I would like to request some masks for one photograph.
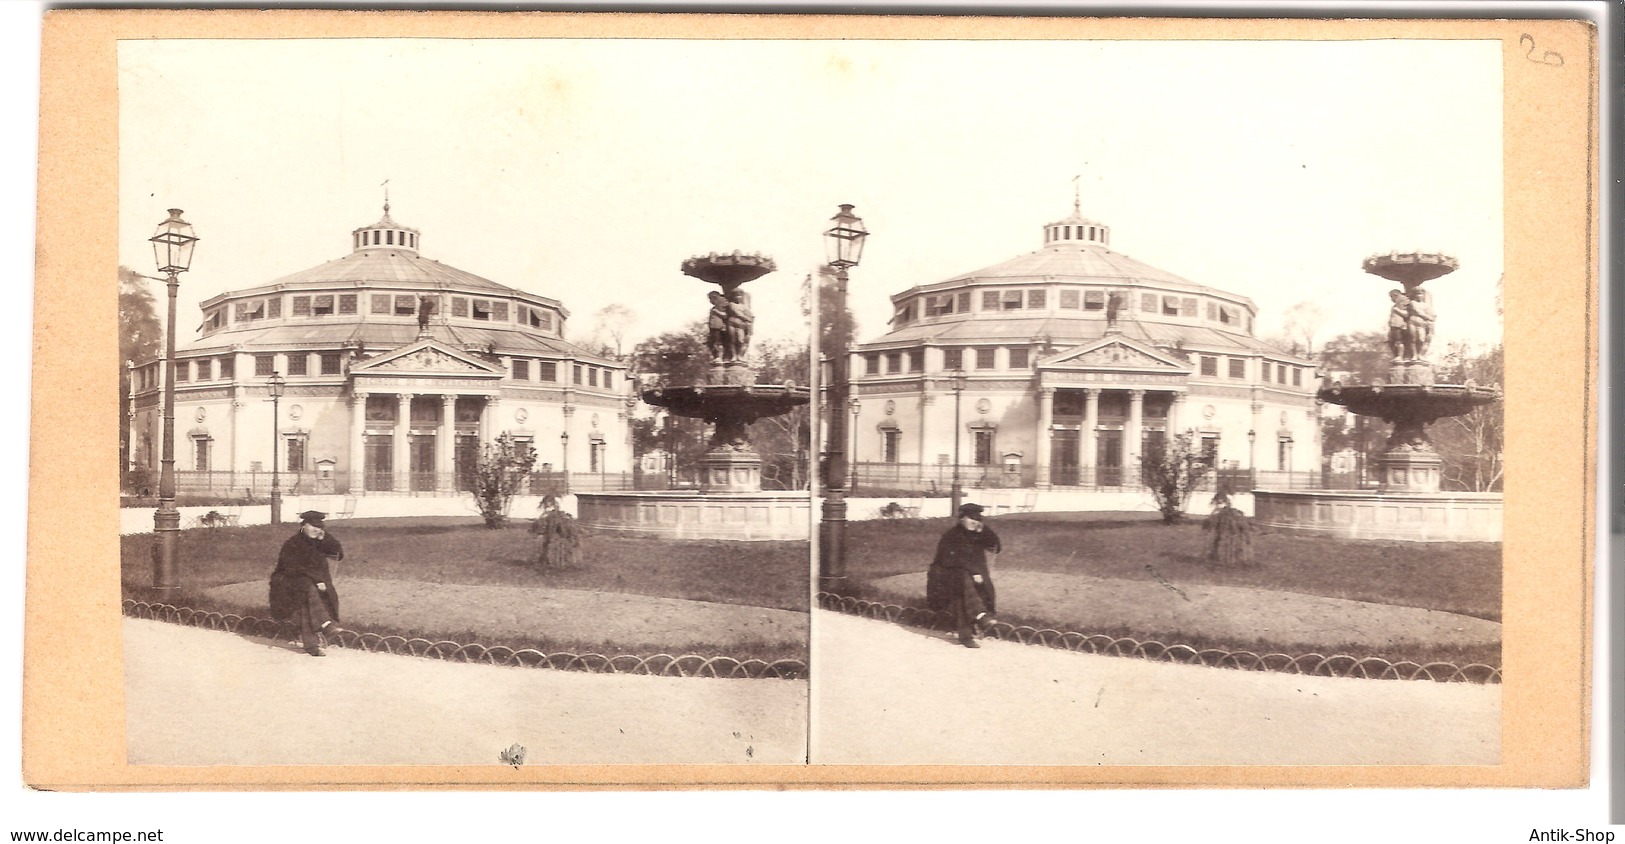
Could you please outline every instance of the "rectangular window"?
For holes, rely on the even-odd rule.
[[[894,322],[899,325],[907,324],[913,321],[915,302],[910,301],[898,309],[894,317]]]
[[[1008,350],[1009,358],[1009,367],[1012,369],[1025,369],[1029,367],[1030,348],[1021,347],[1019,348],[1011,348]]]
[[[219,377],[223,380],[230,380],[234,379],[234,357],[227,356],[219,359]]]
[[[1207,302],[1207,319],[1210,321],[1218,321],[1218,315],[1219,309],[1217,304],[1213,302]]]
[[[995,290],[982,291],[982,298],[981,309],[984,311],[1000,310],[1000,292]]]
[[[521,359],[512,359],[512,376],[514,380],[529,380],[529,361]]]
[[[320,354],[320,374],[325,376],[330,375],[338,375],[342,373],[342,359],[340,353],[332,352],[325,352]]]
[[[877,375],[881,374],[881,356],[877,353],[869,353],[864,355],[865,371],[865,375]]]
[[[1218,358],[1210,356],[1202,356],[1200,365],[1201,367],[1201,375],[1216,377],[1218,370]]]
[[[1104,291],[1095,290],[1085,291],[1084,298],[1084,310],[1089,311],[1098,311],[1105,309],[1106,295]]]
[[[1198,303],[1196,298],[1192,297],[1186,297],[1181,300],[1181,305],[1180,310],[1182,315],[1194,317],[1198,316]]]
[[[1270,382],[1271,372],[1271,365],[1269,361],[1262,361],[1260,365],[1261,367],[1261,371],[1260,380],[1265,383]]]
[[[1246,361],[1242,358],[1230,358],[1228,364],[1228,373],[1230,378],[1237,379],[1244,379],[1246,376]]]
[[[926,304],[925,315],[929,317],[941,316],[953,313],[954,299],[953,294],[926,297]]]
[[[509,303],[504,301],[496,301],[492,303],[492,319],[499,321],[509,321]]]
[[[901,352],[890,352],[885,355],[886,373],[893,374],[901,372],[902,356]]]
[[[1302,387],[1302,369],[1298,367],[1294,367],[1292,370],[1292,385],[1296,387]]]
[[[944,349],[944,369],[949,371],[963,369],[963,349],[957,348]]]
[[[286,462],[285,471],[295,472],[302,471],[305,467],[305,454],[306,438],[302,436],[291,436],[286,439]]]
[[[1023,294],[1021,290],[1009,290],[1004,292],[1002,299],[1002,310],[1008,310],[1022,309],[1023,304]]]
[[[291,315],[297,317],[306,317],[311,315],[311,296],[294,296],[291,300]]]
[[[291,376],[295,375],[302,376],[308,374],[308,355],[301,353],[292,353],[288,355],[288,374]]]
[[[492,313],[490,301],[476,299],[471,301],[472,315],[473,319],[487,321],[491,319]]]
[[[414,316],[417,312],[417,298],[412,295],[396,295],[394,298],[394,306],[393,313],[398,316]]]
[[[314,315],[321,316],[332,315],[334,312],[334,296],[331,294],[313,296],[312,309]]]
[[[358,294],[340,294],[338,301],[338,313],[342,315],[353,315],[357,313],[358,309]]]
[[[545,330],[552,330],[553,326],[553,313],[550,311],[539,311],[539,327]]]
[[[452,297],[452,317],[467,317],[469,314],[469,300],[462,297]]]
[[[225,320],[225,313],[223,309],[218,309],[211,312],[208,317],[208,324],[211,329],[223,327]]]
[[[209,459],[209,446],[211,441],[206,437],[194,437],[194,467],[196,471],[209,471],[210,466]]]
[[[1046,302],[1046,290],[1040,289],[1029,289],[1027,293],[1026,307],[1030,309],[1042,309],[1047,307]]]
[[[1164,315],[1180,315],[1180,302],[1179,297],[1166,295],[1162,299],[1161,313]]]
[[[255,377],[267,377],[273,374],[275,363],[274,355],[255,355]]]
[[[174,378],[177,383],[186,382],[190,380],[191,361],[187,360],[180,360],[175,362],[174,370],[175,372]]]
[[[269,318],[281,318],[282,300],[280,297],[272,297],[268,303],[269,307],[267,313]]]
[[[957,294],[955,311],[958,313],[969,313],[971,309],[971,293],[967,291]]]
[[[588,367],[588,386],[597,387],[599,371],[596,367]]]
[[[1158,300],[1156,294],[1148,293],[1142,294],[1141,311],[1145,313],[1156,313]]]
[[[1063,309],[1077,309],[1080,305],[1079,291],[1075,290],[1062,290],[1059,295],[1059,307]]]
[[[923,350],[917,349],[908,351],[908,371],[913,372],[922,372],[924,368],[924,354]]]
[[[387,294],[373,294],[370,298],[370,313],[377,315],[387,315],[391,312],[392,306],[391,296]]]
[[[558,380],[557,369],[557,362],[553,361],[538,361],[538,380],[546,382],[555,382]]]
[[[976,369],[991,369],[995,367],[995,349],[991,348],[978,348],[976,351]]]
[[[1287,383],[1287,367],[1283,364],[1277,364],[1277,383],[1284,385]]]
[[[572,379],[574,384],[579,385],[583,384],[583,367],[578,364],[572,366]]]
[[[1220,306],[1218,321],[1222,324],[1234,324],[1238,322],[1236,309],[1230,306]]]
[[[994,464],[993,430],[979,429],[974,432],[973,460],[975,465],[985,466]]]
[[[212,369],[213,371],[214,358],[196,360],[197,373],[196,380],[201,381],[213,380]]]

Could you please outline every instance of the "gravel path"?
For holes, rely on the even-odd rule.
[[[1502,626],[1497,622],[1440,611],[1240,587],[1164,584],[1151,579],[1134,581],[1065,574],[1008,570],[994,573],[1000,612],[1070,620],[1070,629],[1083,633],[1123,626],[1187,630],[1230,641],[1249,642],[1261,637],[1273,641],[1356,645],[1380,653],[1403,641],[1458,645],[1500,642]],[[892,593],[921,596],[913,604],[923,606],[925,573],[898,575],[875,582]]]
[[[492,638],[480,644],[498,644],[504,637],[604,643],[607,650],[647,655],[689,643],[712,643],[703,650],[713,656],[720,645],[763,643],[804,648],[808,634],[808,614],[792,611],[620,593],[485,585],[474,586],[344,577],[338,581],[343,626],[365,631],[369,624],[386,624],[394,628],[436,629],[442,631],[476,630]],[[212,588],[208,594],[242,604],[265,605],[267,585],[261,581]],[[739,657],[752,654],[733,652],[725,655]],[[657,649],[642,654],[644,644]]]
[[[1500,762],[1501,686],[1323,678],[1156,663],[1137,659],[1098,656],[989,640],[970,650],[941,636],[880,621],[817,610],[814,614],[813,719],[812,762],[827,764],[1229,765],[1486,765]]]
[[[516,743],[526,748],[526,764],[802,763],[805,759],[808,684],[803,681],[672,678],[497,667],[337,649],[318,659],[269,640],[152,621],[123,619],[127,755],[131,765],[499,764],[498,753]]]

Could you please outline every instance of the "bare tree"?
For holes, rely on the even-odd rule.
[[[1283,314],[1284,331],[1290,342],[1292,353],[1307,357],[1314,356],[1314,338],[1325,321],[1325,313],[1319,304],[1313,301],[1303,301],[1290,306]]]
[[[595,312],[593,335],[595,344],[607,349],[613,349],[614,356],[618,359],[623,355],[623,340],[628,330],[637,320],[636,313],[624,304],[614,303],[603,307]]]

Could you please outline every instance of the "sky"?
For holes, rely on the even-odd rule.
[[[196,327],[198,300],[252,286],[347,254],[350,231],[380,218],[386,179],[394,220],[422,231],[422,255],[566,303],[571,338],[590,336],[596,310],[620,302],[635,311],[629,343],[704,317],[707,285],[680,275],[683,258],[714,251],[762,252],[780,269],[750,286],[761,339],[805,336],[798,285],[824,261],[822,234],[841,203],[852,203],[872,233],[849,290],[863,340],[885,333],[892,295],[1039,249],[1042,226],[1074,208],[1112,227],[1113,249],[1196,282],[1254,298],[1262,336],[1277,332],[1290,305],[1313,301],[1325,315],[1316,342],[1347,331],[1383,328],[1390,284],[1360,271],[1362,258],[1391,250],[1445,251],[1461,261],[1458,272],[1430,284],[1439,316],[1435,351],[1455,340],[1489,343],[1500,337],[1494,294],[1502,263],[1500,48],[1493,42],[1034,42],[527,40],[128,41],[120,44],[120,263],[154,275],[149,238],[169,207],[181,208],[201,239],[180,293],[182,331]]]

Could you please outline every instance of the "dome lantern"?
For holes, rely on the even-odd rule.
[[[383,208],[383,216],[377,223],[352,230],[352,249],[356,252],[374,249],[396,250],[414,254],[418,253],[420,233],[416,229],[398,224],[390,217],[389,204],[386,197]]]

